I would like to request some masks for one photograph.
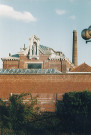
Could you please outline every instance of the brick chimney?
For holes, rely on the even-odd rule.
[[[78,64],[77,49],[77,31],[75,30],[73,30],[73,47],[72,58],[72,62],[74,65],[75,66],[79,65]]]

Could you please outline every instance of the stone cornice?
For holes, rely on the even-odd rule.
[[[5,57],[0,59],[3,61],[8,60],[19,60],[19,58],[13,57]]]

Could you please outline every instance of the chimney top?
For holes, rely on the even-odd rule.
[[[75,30],[73,30],[73,32],[78,32]]]

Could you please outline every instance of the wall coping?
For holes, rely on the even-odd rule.
[[[46,75],[44,76],[49,75],[60,75],[58,76],[65,75],[91,75],[91,72],[70,72],[68,73],[63,73],[57,74],[59,73],[55,74],[57,73],[52,74],[52,73],[47,74],[49,73],[43,74],[38,73],[40,74],[33,73],[31,74],[25,74],[21,73],[19,74],[17,73],[18,74],[10,73],[6,74],[8,73],[4,73],[0,74],[1,75],[38,75],[36,76],[41,75]]]

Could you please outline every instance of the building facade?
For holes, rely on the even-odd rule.
[[[0,97],[4,100],[8,100],[9,96],[13,94],[18,94],[22,93],[31,92],[33,96],[38,96],[38,104],[40,107],[41,111],[50,111],[52,112],[56,110],[56,105],[57,101],[61,99],[63,94],[67,92],[78,91],[76,92],[87,90],[91,91],[91,66],[90,66],[85,63],[84,63],[79,66],[77,66],[77,60],[78,62],[77,55],[77,33],[74,29],[73,34],[73,43],[72,58],[72,62],[70,61],[66,57],[63,53],[58,51],[54,51],[53,49],[39,44],[40,39],[35,36],[35,35],[30,38],[30,46],[26,48],[25,44],[23,49],[22,47],[18,53],[13,55],[9,54],[9,57],[2,58],[3,64],[3,69],[0,69]]]
[[[58,51],[54,51],[53,49],[39,44],[40,39],[35,36],[35,35],[30,38],[30,46],[28,47],[27,48],[24,44],[24,48],[21,48],[19,52],[17,54],[11,55],[9,52],[9,57],[2,58],[3,64],[3,69],[55,69],[59,71],[65,73],[63,72],[68,72],[72,70],[76,65],[77,67],[77,62],[74,61],[77,61],[77,36],[76,31],[73,31],[73,41],[74,39],[73,46],[73,63],[70,61],[69,60],[62,52]]]

